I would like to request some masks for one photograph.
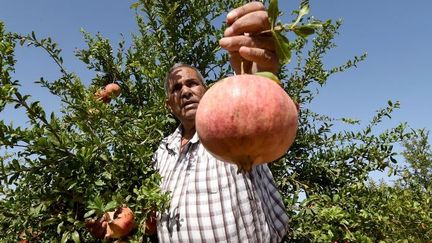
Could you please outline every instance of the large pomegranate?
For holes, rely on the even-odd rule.
[[[298,114],[296,106],[292,100],[282,88],[274,81],[264,77],[245,74],[226,78],[214,84],[203,96],[199,104],[196,115],[196,129],[201,142],[206,149],[218,159],[238,165],[240,170],[250,171],[253,166],[273,161],[285,154],[293,142],[296,135],[298,119]]]

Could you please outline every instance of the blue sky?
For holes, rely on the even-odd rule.
[[[401,109],[394,112],[393,119],[384,123],[382,129],[388,128],[405,121],[414,128],[432,129],[431,99],[429,94],[432,90],[431,76],[432,38],[430,11],[432,7],[432,0],[393,1],[389,0],[367,0],[357,1],[335,0],[311,0],[311,14],[320,19],[342,19],[343,23],[340,34],[335,40],[337,45],[325,58],[327,67],[337,66],[356,55],[368,52],[368,58],[355,69],[332,76],[325,87],[320,89],[320,94],[311,105],[315,111],[334,117],[350,117],[362,120],[364,125],[373,116],[375,111],[385,106],[390,99],[401,101]],[[5,22],[9,31],[26,34],[35,31],[38,37],[50,37],[60,45],[67,69],[75,72],[84,80],[90,80],[94,74],[86,70],[85,66],[74,55],[74,49],[85,47],[80,27],[91,33],[99,32],[116,44],[121,38],[121,34],[127,37],[137,32],[133,11],[128,7],[135,1],[94,0],[56,1],[52,0],[34,1],[15,0],[3,1],[0,10],[0,20]],[[59,109],[57,101],[44,90],[33,83],[42,76],[51,80],[57,78],[59,74],[57,67],[41,50],[33,48],[18,48],[16,53],[17,63],[14,78],[21,81],[23,93],[29,93],[49,110],[55,111]],[[20,113],[12,109],[8,109],[0,114],[0,119],[21,125],[25,125],[25,117]],[[299,1],[279,0],[280,9],[288,14],[293,8],[297,8]]]
[[[326,59],[328,64],[338,64],[347,58],[367,52],[369,57],[355,69],[333,76],[326,87],[322,89],[320,94],[313,105],[317,110],[335,117],[350,116],[361,119],[366,121],[372,117],[374,111],[384,106],[389,99],[401,101],[401,109],[395,112],[392,121],[387,123],[388,127],[406,120],[413,128],[423,128],[432,129],[432,114],[431,110],[432,100],[429,94],[432,90],[432,81],[430,73],[432,67],[431,56],[432,31],[428,30],[428,26],[432,23],[429,12],[432,8],[432,1],[422,0],[401,1],[379,0],[348,1],[334,0],[319,1],[312,1],[312,13],[319,18],[341,18],[344,23],[336,40],[337,46]]]

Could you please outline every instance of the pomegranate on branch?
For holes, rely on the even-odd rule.
[[[116,83],[112,83],[108,84],[103,88],[97,91],[95,94],[96,99],[97,99],[105,103],[109,103],[113,97],[114,98],[115,98],[119,96],[121,92],[121,86]]]
[[[116,239],[121,238],[126,236],[134,229],[135,225],[135,217],[132,211],[129,207],[125,206],[121,206],[114,211],[105,212],[101,217],[88,219],[86,221],[86,227],[93,236],[94,237],[100,239]]]
[[[108,213],[108,220],[107,229],[106,233],[105,238],[120,238],[128,235],[134,228],[135,223],[133,211],[128,207],[126,207],[122,206],[124,207],[120,207],[114,212],[112,212]]]

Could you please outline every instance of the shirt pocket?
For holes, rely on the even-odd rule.
[[[225,168],[225,165],[219,163],[224,163],[221,162],[214,159],[207,161],[201,161],[197,164],[194,178],[189,181],[194,182],[189,184],[189,191],[192,191],[198,194],[212,194],[229,193],[229,176],[228,172]]]

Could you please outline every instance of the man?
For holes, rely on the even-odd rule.
[[[267,165],[256,166],[249,173],[237,173],[237,166],[216,159],[208,153],[199,141],[195,129],[195,116],[198,104],[206,90],[203,78],[197,69],[185,64],[177,64],[170,69],[165,79],[166,103],[169,110],[181,123],[174,133],[164,139],[155,153],[154,158],[155,167],[162,176],[161,190],[171,192],[172,197],[168,211],[159,213],[157,222],[158,239],[162,242],[279,242],[286,233],[288,218],[285,212],[283,203]],[[252,2],[231,11],[227,16],[228,27],[219,43],[221,47],[229,51],[231,64],[236,73],[240,73],[243,61],[243,70],[249,73],[260,71],[278,72],[279,64],[274,49],[272,36],[263,36],[258,33],[269,29],[268,16],[263,4],[259,2]],[[103,233],[105,229],[98,227],[89,228],[93,235],[98,229]]]
[[[161,242],[279,242],[286,233],[288,218],[284,210],[284,206],[267,165],[256,166],[250,173],[237,173],[237,166],[216,159],[208,153],[199,141],[195,128],[195,116],[199,101],[205,93],[206,89],[202,76],[195,68],[185,64],[176,64],[169,71],[165,80],[165,86],[167,95],[166,104],[169,110],[181,123],[174,133],[164,139],[155,154],[154,158],[155,166],[162,177],[161,190],[171,192],[172,198],[169,210],[165,212],[161,212],[158,218],[158,237]],[[267,13],[260,2],[252,2],[232,11],[227,15],[227,22],[230,26],[224,33],[225,37],[220,40],[220,45],[229,51],[231,59],[231,65],[238,74],[241,68],[241,58],[246,64],[246,68],[248,72],[263,71],[277,72],[278,62],[271,37],[262,37],[257,34],[269,28]]]

